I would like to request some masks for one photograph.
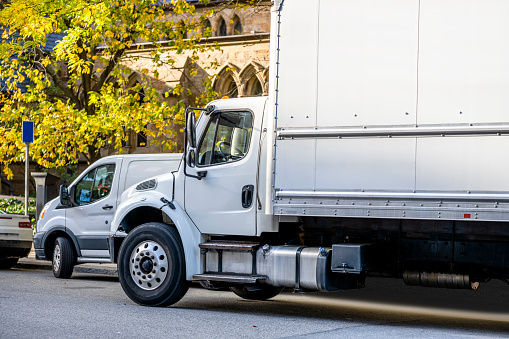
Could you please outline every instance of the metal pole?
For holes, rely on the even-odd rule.
[[[26,147],[25,162],[25,216],[28,216],[28,206],[29,186],[29,143],[25,143]]]

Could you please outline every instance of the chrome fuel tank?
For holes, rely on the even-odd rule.
[[[327,250],[316,247],[286,246],[265,246],[257,251],[257,273],[269,277],[265,282],[273,286],[277,286],[315,290],[319,290],[321,277],[319,277],[321,270],[319,266],[322,265],[324,270],[327,262],[325,257]]]

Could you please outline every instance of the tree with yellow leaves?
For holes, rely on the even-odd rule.
[[[147,53],[155,66],[172,65],[177,54],[185,52],[195,55],[207,47],[199,43],[201,38],[210,34],[210,28],[200,27],[211,11],[196,12],[195,7],[185,0],[12,0],[0,6],[0,80],[0,164],[8,177],[12,176],[9,164],[24,160],[24,145],[21,141],[22,120],[32,120],[35,124],[35,140],[30,149],[30,156],[39,164],[48,168],[76,163],[82,154],[90,164],[98,159],[102,148],[121,150],[128,131],[132,130],[156,137],[170,132],[167,127],[182,114],[183,104],[170,107],[166,102],[159,100],[159,93],[151,87],[150,80],[127,89],[127,75],[132,72],[124,64],[128,49],[147,48]],[[157,70],[151,76],[158,78]],[[155,128],[146,129],[149,123]]]

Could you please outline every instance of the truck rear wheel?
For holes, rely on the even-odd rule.
[[[144,224],[135,228],[126,238],[120,247],[117,267],[120,282],[123,289],[130,299],[141,305],[150,306],[167,306],[177,302],[186,294],[190,284],[186,281],[185,260],[184,253],[180,238],[176,229],[163,224],[153,222]]]
[[[62,237],[58,237],[55,241],[52,260],[52,269],[53,273],[56,278],[61,278],[66,279],[70,278],[73,272],[73,267],[75,263],[75,255],[73,246],[68,238]]]
[[[284,287],[279,287],[267,286],[251,288],[246,286],[230,286],[231,291],[235,293],[238,296],[245,299],[254,300],[266,300],[272,298],[276,296],[284,290]]]

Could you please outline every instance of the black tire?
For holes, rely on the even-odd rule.
[[[281,293],[284,289],[284,287],[262,286],[250,287],[244,286],[234,286],[230,287],[230,290],[240,297],[244,299],[253,300],[266,300],[274,297]]]
[[[63,237],[59,237],[55,240],[53,253],[52,258],[52,270],[55,277],[58,278],[66,279],[70,278],[73,272],[73,268],[75,263],[76,257],[73,246],[70,239]]]
[[[189,287],[189,283],[186,279],[185,259],[183,247],[178,233],[175,228],[164,224],[152,222],[141,225],[130,232],[120,247],[117,266],[120,284],[129,298],[140,305],[149,306],[167,306],[178,302],[185,294]]]
[[[1,259],[0,262],[0,269],[9,269],[16,265],[19,259],[20,258],[9,258],[5,259]]]

